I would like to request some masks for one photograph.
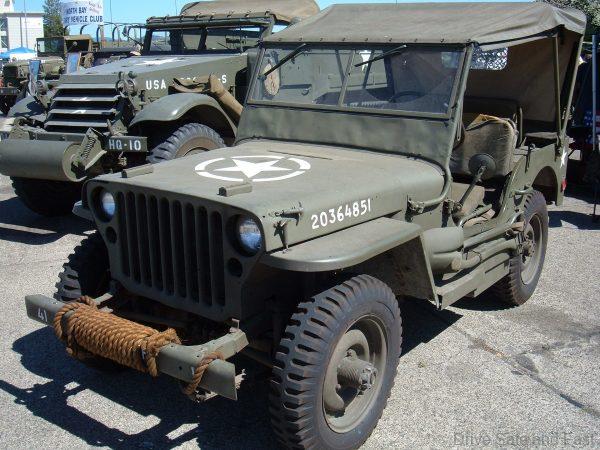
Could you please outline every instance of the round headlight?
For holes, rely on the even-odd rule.
[[[103,213],[106,219],[112,219],[115,213],[116,206],[114,196],[109,192],[103,189],[100,194],[100,206]]]
[[[243,249],[251,255],[257,254],[261,249],[263,245],[263,238],[259,226],[253,219],[243,217],[238,220],[237,228],[239,241]]]

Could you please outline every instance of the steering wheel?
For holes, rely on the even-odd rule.
[[[403,91],[395,93],[389,100],[389,103],[403,103],[396,100],[398,100],[403,97],[408,97],[408,96],[416,98],[419,98],[423,96],[423,93],[415,91],[409,91]],[[407,101],[409,100],[404,100]]]

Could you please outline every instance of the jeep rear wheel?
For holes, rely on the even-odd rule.
[[[81,243],[68,258],[68,261],[63,265],[63,269],[59,276],[59,280],[56,285],[57,291],[55,294],[56,299],[63,302],[69,302],[74,301],[83,296],[88,296],[96,298],[104,294],[108,291],[110,279],[108,251],[102,238],[96,231],[81,242]]]
[[[42,216],[51,217],[66,215],[72,212],[74,204],[81,199],[81,184],[77,183],[21,178],[11,178],[14,191],[21,201],[32,211]]]
[[[301,303],[286,329],[275,357],[270,396],[270,412],[274,431],[283,445],[290,448],[353,449],[362,445],[373,431],[382,414],[394,383],[402,341],[402,325],[398,303],[390,288],[380,281],[367,275],[360,275],[313,297],[310,301]]]
[[[226,146],[224,141],[218,133],[208,126],[194,123],[183,126],[170,135],[149,152],[147,159],[149,163],[155,164],[173,159],[179,158],[194,154],[221,148]]]
[[[522,305],[530,299],[536,289],[544,264],[548,238],[548,215],[545,198],[540,192],[536,191],[525,198],[524,215],[524,231],[522,237],[522,251],[510,259],[509,266],[509,274],[493,287],[497,298],[506,303],[515,306]]]

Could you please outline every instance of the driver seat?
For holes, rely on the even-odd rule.
[[[464,114],[465,127],[461,142],[456,146],[451,155],[450,168],[452,174],[468,177],[473,176],[470,166],[470,162],[473,157],[480,154],[489,155],[495,162],[495,172],[485,172],[482,178],[487,179],[506,176],[512,171],[514,153],[518,138],[517,125],[511,120],[483,114]]]

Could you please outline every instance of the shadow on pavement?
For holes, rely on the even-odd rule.
[[[21,362],[24,368],[37,375],[52,380],[28,389],[21,389],[0,378],[0,388],[14,397],[16,403],[24,406],[33,414],[55,425],[86,442],[89,446],[105,446],[111,448],[172,448],[193,440],[202,448],[276,448],[271,434],[267,404],[267,387],[265,382],[249,382],[239,392],[239,401],[235,402],[222,398],[215,398],[204,404],[196,404],[187,399],[180,391],[177,383],[167,377],[153,379],[146,375],[128,370],[119,373],[101,372],[91,369],[68,357],[50,328],[44,328],[17,340],[13,345],[13,350],[21,356]],[[160,421],[156,425],[137,433],[126,432],[126,424],[116,429],[79,410],[70,404],[76,395],[88,390],[144,417],[155,417]]]
[[[584,213],[572,211],[549,211],[549,226],[553,228],[559,228],[564,227],[575,228],[581,230],[600,230],[600,223],[594,223],[592,217],[591,211],[588,213]]]
[[[222,398],[215,398],[204,404],[194,404],[182,395],[176,382],[166,377],[155,379],[131,370],[120,372],[100,372],[85,366],[66,355],[63,345],[57,340],[50,328],[43,328],[15,341],[12,350],[21,356],[21,363],[25,369],[38,376],[51,380],[24,390],[6,381],[5,376],[0,376],[0,389],[13,396],[16,403],[24,406],[33,414],[57,426],[92,446],[106,446],[112,448],[138,447],[151,448],[171,448],[194,440],[201,448],[260,448],[265,450],[277,448],[271,432],[267,402],[268,388],[264,370],[250,370],[251,379],[241,385],[238,403]],[[461,315],[451,311],[438,311],[427,301],[408,299],[401,303],[404,328],[403,354],[407,354],[418,346],[427,343],[461,319]],[[72,398],[85,391],[90,391],[119,405],[143,417],[156,417],[159,423],[135,434],[114,428],[77,409]],[[480,307],[482,302],[472,302]]]
[[[403,327],[403,355],[407,354],[420,345],[425,344],[429,342],[463,317],[448,310],[439,311],[430,303],[424,300],[408,298],[401,303]]]
[[[93,224],[77,217],[73,215],[61,217],[49,218],[38,215],[30,211],[18,198],[14,197],[9,199],[0,201],[0,240],[23,243],[29,245],[42,245],[54,242],[68,234],[82,235],[93,228]]]
[[[464,297],[451,306],[462,310],[488,312],[510,310],[515,307],[499,300],[491,293],[488,291],[476,298]]]

